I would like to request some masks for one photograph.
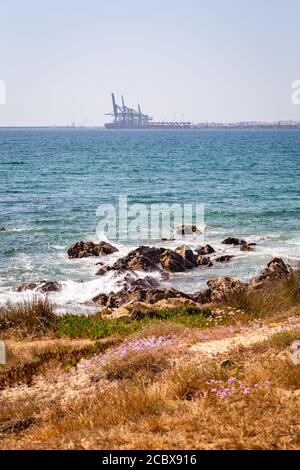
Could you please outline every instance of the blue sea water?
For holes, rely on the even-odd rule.
[[[64,290],[53,298],[62,309],[82,305],[96,294],[116,288],[116,281],[111,273],[101,278],[95,276],[97,259],[68,260],[67,247],[77,240],[96,240],[97,208],[101,203],[116,203],[118,195],[127,195],[131,203],[182,203],[201,202],[205,204],[205,242],[222,249],[221,240],[227,236],[239,236],[258,243],[255,253],[242,253],[236,248],[226,247],[227,252],[235,255],[233,262],[208,269],[196,269],[189,273],[172,275],[166,284],[190,292],[203,287],[209,278],[226,273],[246,280],[257,272],[274,256],[282,256],[291,263],[296,263],[300,258],[300,130],[259,130],[113,131],[94,129],[0,129],[0,225],[7,228],[7,232],[0,232],[0,302],[18,299],[22,294],[16,294],[14,287],[20,283],[43,279],[63,281]],[[129,251],[130,245],[119,243],[120,255]],[[163,246],[176,247],[176,241]],[[117,258],[113,254],[107,261]]]

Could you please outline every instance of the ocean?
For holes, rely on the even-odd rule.
[[[63,285],[62,291],[50,295],[59,312],[93,311],[88,301],[97,294],[119,289],[122,280],[109,271],[105,276],[96,276],[98,258],[69,260],[67,254],[69,245],[79,240],[98,240],[96,230],[98,220],[95,209],[101,204],[116,204],[118,196],[127,196],[130,203],[152,204],[157,203],[205,203],[205,233],[198,239],[187,240],[195,248],[204,242],[235,256],[230,263],[216,263],[212,268],[198,268],[183,274],[173,274],[161,284],[174,287],[188,293],[203,288],[209,278],[227,274],[246,281],[258,272],[275,255],[294,265],[300,260],[300,130],[171,130],[113,131],[97,129],[4,129],[0,130],[0,224],[7,229],[0,233],[0,303],[20,300],[32,295],[29,291],[18,293],[14,290],[19,284],[43,279],[60,281]],[[221,245],[221,241],[228,236],[241,237],[258,244],[254,252],[242,252],[237,248]],[[102,260],[109,264],[140,243],[130,240],[126,242],[112,242],[121,251]],[[153,245],[174,248],[183,243],[178,241],[163,242],[156,240]]]

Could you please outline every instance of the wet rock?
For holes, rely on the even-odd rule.
[[[112,267],[107,265],[102,265],[98,270],[96,273],[96,275],[101,276],[105,274],[109,271],[112,270]]]
[[[196,258],[196,262],[198,266],[202,266],[211,267],[214,265],[209,257],[200,255]]]
[[[23,284],[17,287],[16,291],[20,292],[28,290],[35,290],[42,293],[55,292],[59,291],[62,289],[62,285],[58,282],[54,281],[48,281],[44,280],[42,281],[41,281],[30,283]]]
[[[108,295],[103,293],[98,295],[93,298],[92,297],[92,302],[100,306],[106,306],[106,305],[108,301]]]
[[[215,253],[215,252],[214,248],[207,244],[207,245],[204,246],[196,250],[195,251],[199,254],[197,255],[201,255],[201,256]]]
[[[97,304],[97,305],[106,306],[110,308],[117,308],[132,301],[134,303],[141,302],[152,304],[164,299],[175,298],[186,298],[191,299],[191,296],[183,293],[172,288],[161,288],[157,287],[156,280],[151,279],[140,279],[132,283],[131,287],[126,287],[115,293],[111,293],[107,295],[101,294],[93,299],[93,302]]]
[[[4,226],[0,226],[0,232],[6,232],[7,230]]]
[[[164,251],[160,258],[160,262],[164,270],[168,272],[183,272],[187,270],[186,264],[184,259],[181,255],[174,251],[169,249]]]
[[[284,262],[282,258],[275,257],[270,261],[265,269],[257,276],[252,279],[250,283],[250,288],[258,288],[263,286],[267,283],[272,282],[276,280],[285,278],[289,276],[292,272],[292,270],[290,266]]]
[[[240,251],[245,252],[254,252],[255,250],[252,245],[248,245],[250,244],[246,245],[242,245],[240,248]]]
[[[198,291],[193,294],[192,295],[192,299],[198,304],[206,304],[211,302],[211,291],[210,289],[206,289],[204,290]]]
[[[182,235],[189,235],[195,233],[202,233],[202,231],[196,226],[198,225],[193,224],[187,225],[189,224],[183,224],[176,227],[176,232]]]
[[[229,237],[222,241],[222,244],[231,245],[239,246],[242,245],[247,245],[247,241],[242,239],[231,237]]]
[[[222,277],[220,278],[213,279],[207,282],[208,287],[210,291],[210,300],[213,302],[221,301],[225,298],[230,294],[240,291],[245,288],[245,284],[238,280],[230,277]]]
[[[183,245],[176,248],[175,251],[177,253],[183,258],[185,267],[187,269],[191,269],[197,266],[197,258],[196,256],[190,247],[185,245]]]
[[[225,263],[230,261],[233,257],[233,255],[223,255],[215,259],[216,262],[220,262],[221,263],[225,262]]]
[[[150,272],[153,271],[159,271],[160,269],[158,265],[160,261],[160,255],[166,250],[163,248],[158,248],[146,246],[141,246],[136,249],[131,251],[128,255],[117,260],[112,267],[112,269],[131,269],[133,270]]]
[[[70,259],[87,257],[94,256],[106,255],[111,254],[118,251],[118,249],[109,243],[104,241],[98,242],[100,243],[95,243],[91,241],[83,242],[84,241],[79,241],[70,246],[68,250],[68,255]]]

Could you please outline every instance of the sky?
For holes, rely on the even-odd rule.
[[[255,120],[268,121],[294,119],[300,121],[300,105],[291,104],[292,82],[300,79],[300,26],[300,0],[205,0],[84,0],[11,0],[0,2],[0,79],[6,83],[6,105],[0,104],[0,126],[25,126],[81,124],[98,127],[111,118],[104,114],[111,111],[111,91],[118,97],[123,93],[127,106],[134,107],[140,102],[143,111],[158,120],[188,120],[194,122],[218,121],[229,122]]]

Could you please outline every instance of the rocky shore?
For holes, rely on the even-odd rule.
[[[119,258],[112,264],[108,264],[102,261],[96,263],[97,268],[96,276],[105,276],[108,271],[113,272],[114,277],[122,279],[118,290],[108,293],[100,293],[89,300],[89,304],[99,308],[98,314],[107,320],[122,317],[135,318],[150,314],[152,309],[188,305],[202,306],[213,302],[220,302],[230,295],[240,291],[249,291],[261,288],[281,278],[288,277],[292,272],[291,267],[280,258],[272,258],[266,268],[259,274],[246,283],[232,277],[219,277],[209,280],[205,289],[188,294],[170,287],[163,287],[158,279],[165,281],[175,273],[183,273],[199,269],[208,269],[219,263],[229,263],[235,255],[218,251],[208,244],[193,250],[189,245],[182,244],[173,250],[168,248],[148,246],[141,246],[131,251],[125,256]],[[104,241],[98,243],[78,241],[68,248],[68,256],[70,260],[89,257],[100,257],[104,260],[106,256],[119,252],[118,248]],[[15,289],[19,292],[30,290],[46,294],[60,291],[63,287],[60,282],[43,280],[21,285]],[[235,250],[248,251],[255,251],[255,244],[239,238],[230,237],[223,240],[221,244],[225,246],[231,245]]]

